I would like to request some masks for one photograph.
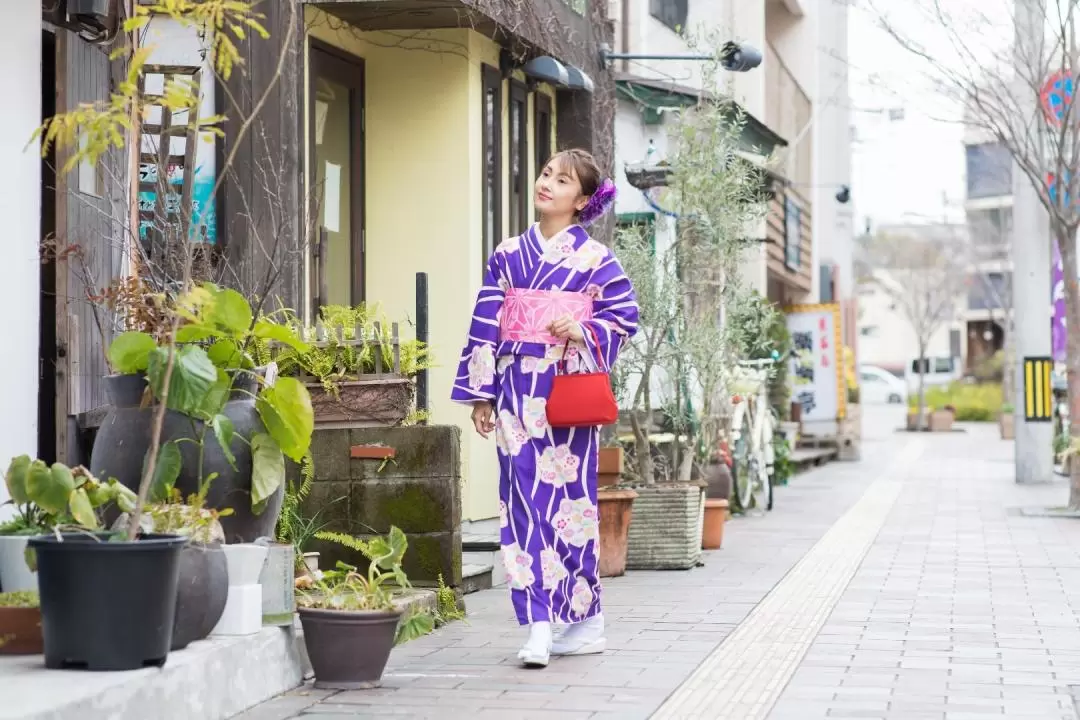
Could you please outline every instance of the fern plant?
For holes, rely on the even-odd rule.
[[[306,376],[317,379],[328,393],[335,393],[339,383],[376,371],[376,353],[380,353],[381,368],[393,368],[394,352],[391,325],[376,307],[360,304],[355,306],[333,305],[323,307],[320,312],[320,324],[326,336],[327,345],[323,347],[312,346],[300,349],[265,343],[254,352],[259,364],[275,361],[281,375]],[[399,339],[400,373],[411,378],[421,371],[432,367],[431,358],[426,344],[414,339]],[[275,312],[275,321],[288,325],[302,337],[310,339],[316,337],[316,327],[304,324],[293,311],[283,308]],[[358,331],[362,342],[355,345]]]
[[[338,561],[336,569],[325,572],[306,587],[297,591],[297,604],[302,607],[349,611],[396,611],[394,599],[397,594],[412,587],[401,565],[407,546],[407,537],[398,527],[392,526],[387,536],[377,536],[367,540],[336,532],[317,532],[315,537],[340,544],[363,554],[370,562],[366,573],[362,573],[354,566]],[[434,629],[435,619],[429,612],[412,609],[399,623],[395,643],[401,643],[422,636]]]

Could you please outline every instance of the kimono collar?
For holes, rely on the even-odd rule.
[[[590,237],[585,229],[579,225],[575,224],[571,225],[555,234],[552,238],[546,238],[541,234],[539,223],[534,223],[531,228],[532,233],[543,250],[549,247],[553,241],[562,236],[566,235],[572,238],[574,249],[578,248]]]

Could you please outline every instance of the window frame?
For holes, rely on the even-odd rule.
[[[534,100],[533,127],[534,143],[534,155],[536,160],[535,175],[539,176],[553,152],[553,144],[552,140],[553,130],[553,107],[552,98],[544,93],[536,92],[533,94]],[[533,214],[539,220],[539,211]]]
[[[499,70],[494,66],[481,64],[481,115],[482,133],[481,154],[482,184],[482,207],[481,258],[482,268],[486,271],[488,260],[502,239],[502,111],[503,79]],[[494,117],[489,121],[487,110],[487,101],[489,94],[493,96]],[[490,177],[488,175],[489,150],[493,159]],[[493,217],[490,226],[487,218],[489,207],[493,209]]]
[[[506,184],[509,202],[508,232],[509,236],[516,236],[525,232],[531,224],[529,217],[529,139],[529,91],[525,84],[515,79],[511,79],[507,100],[508,162]],[[521,114],[518,138],[514,137],[514,116],[519,102]],[[515,154],[521,178],[514,178]],[[514,188],[515,180],[520,182],[521,188]],[[515,203],[515,190],[519,193]]]
[[[649,5],[650,16],[674,32],[681,35],[686,29],[689,17],[689,0],[650,0]]]

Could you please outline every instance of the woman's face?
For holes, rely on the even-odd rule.
[[[545,166],[536,182],[534,200],[536,208],[542,215],[556,217],[562,216],[571,217],[584,208],[588,200],[582,193],[581,185],[573,168],[560,157],[555,157]]]

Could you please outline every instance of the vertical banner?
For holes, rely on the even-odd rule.
[[[846,390],[841,359],[841,312],[839,303],[794,306],[787,309],[787,326],[793,342],[788,375],[793,400],[802,406],[802,421],[835,421],[846,416]]]

